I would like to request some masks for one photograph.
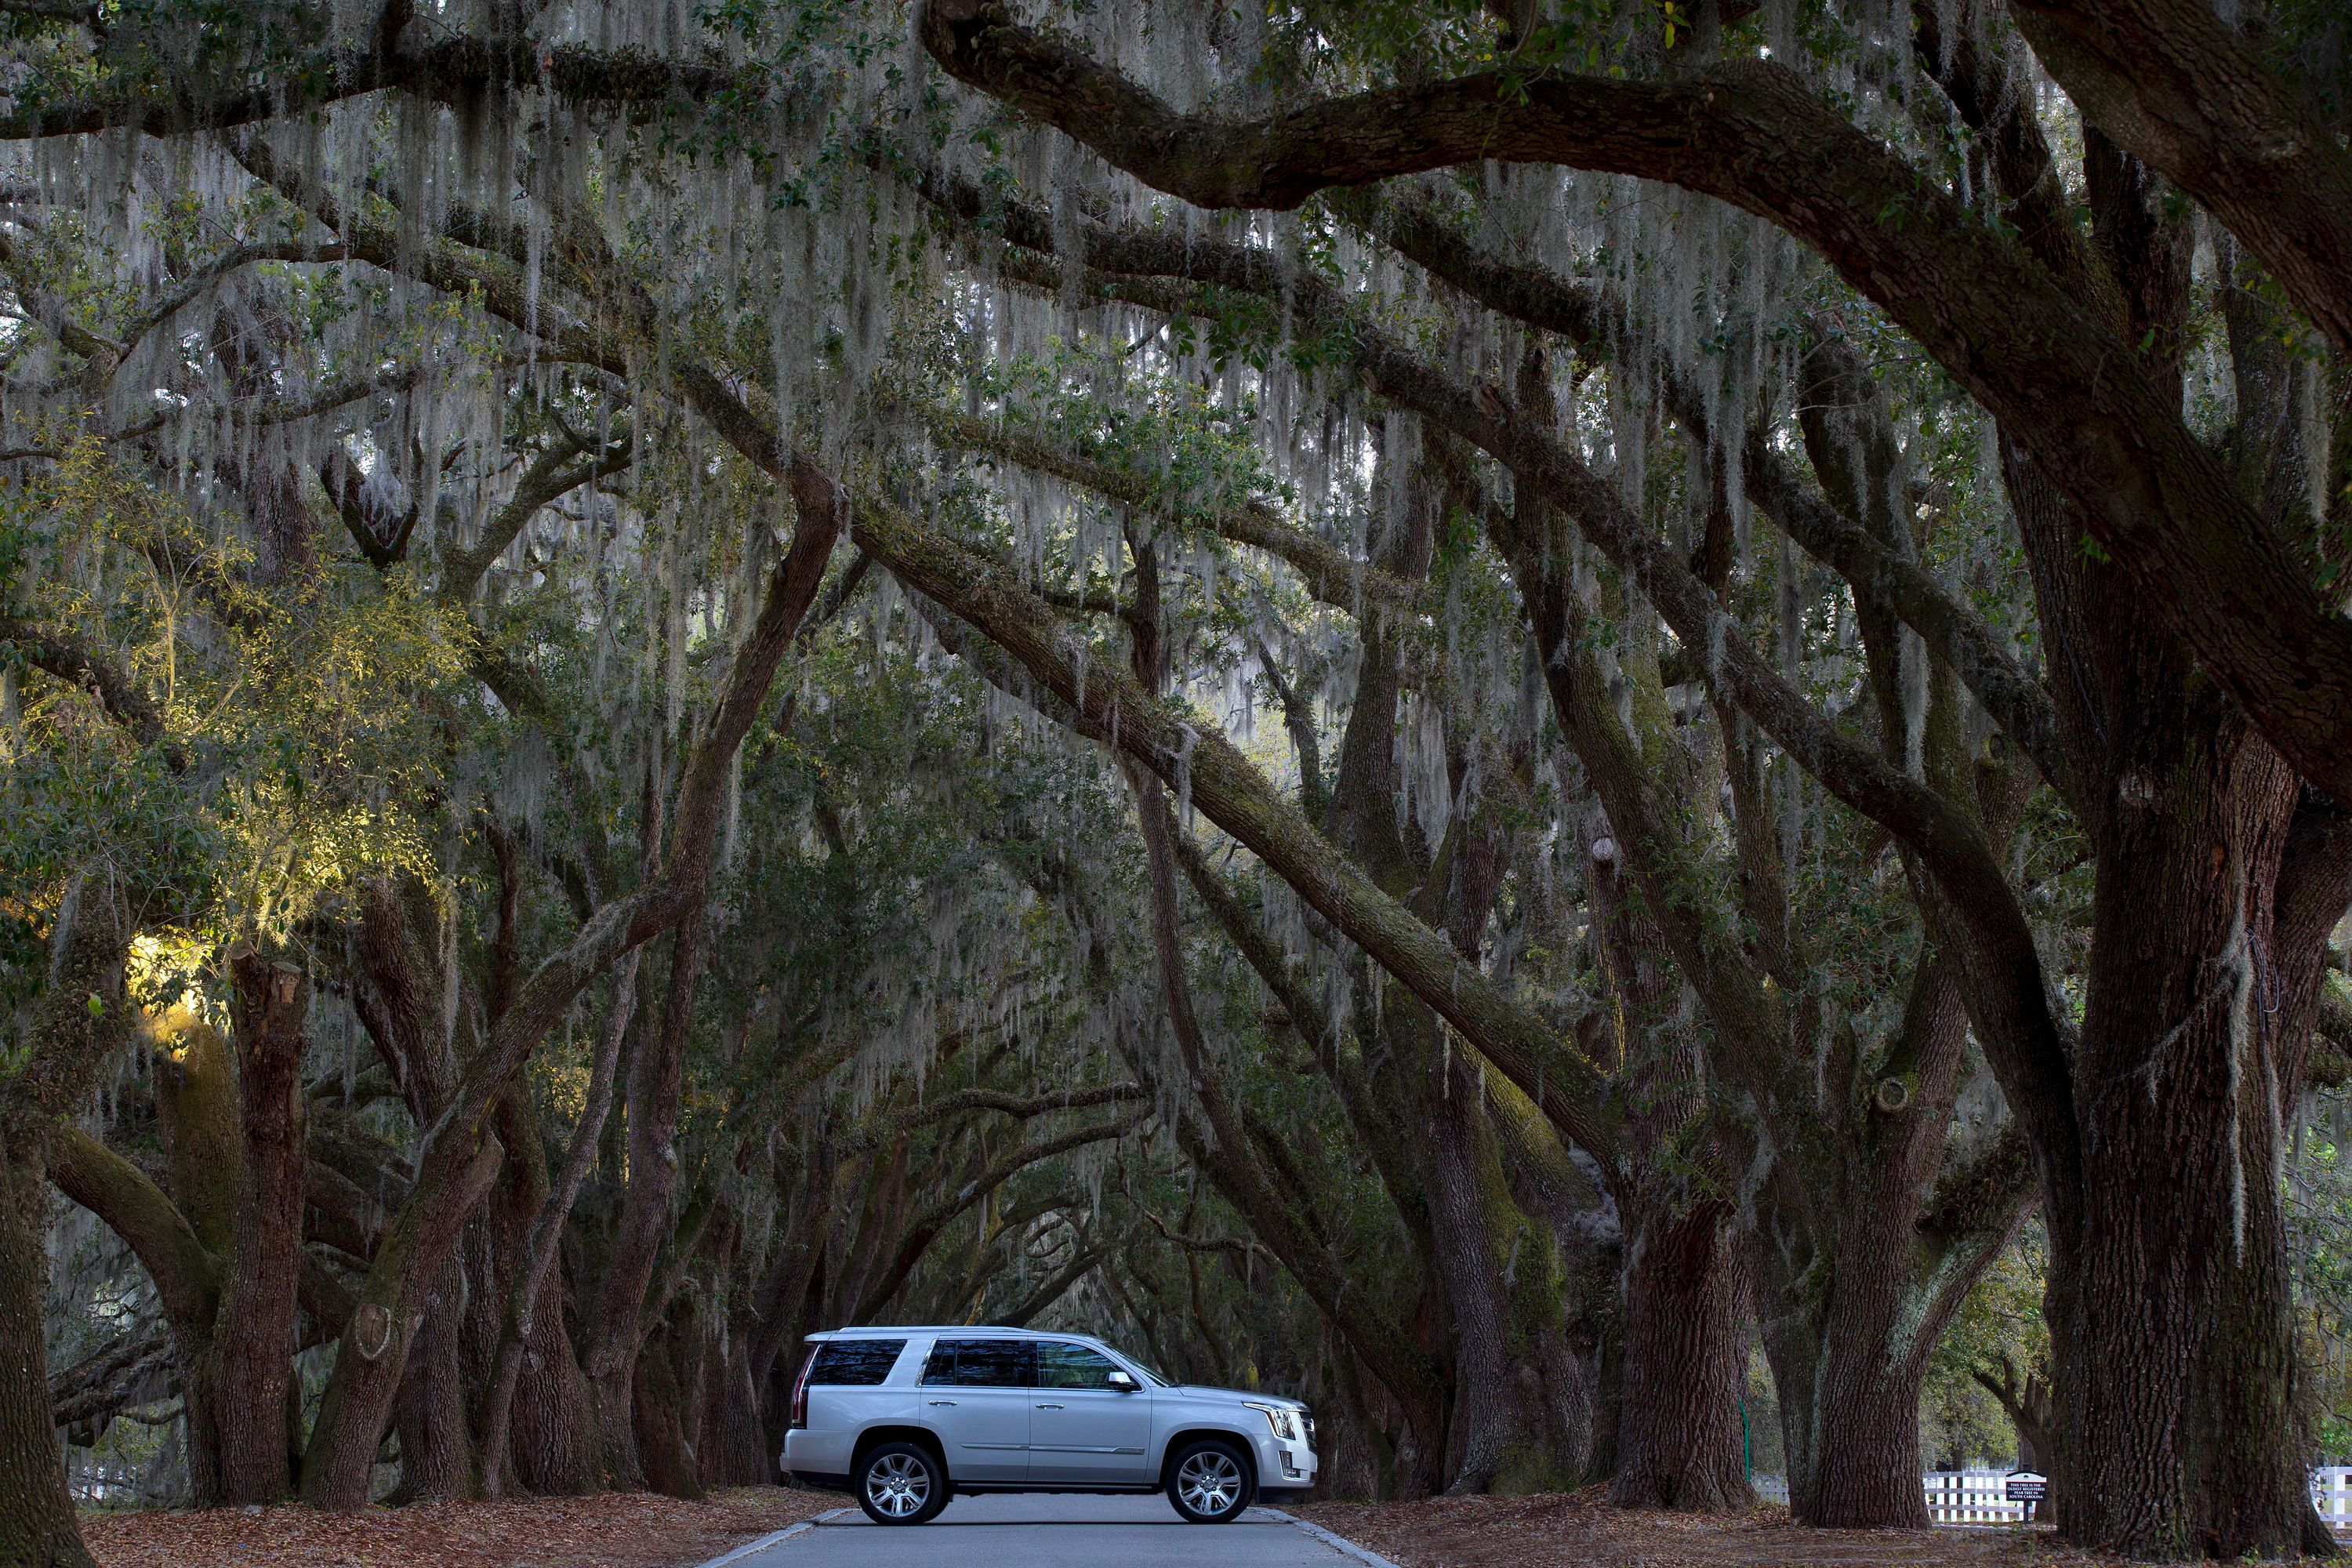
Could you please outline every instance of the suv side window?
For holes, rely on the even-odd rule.
[[[1109,1374],[1118,1367],[1110,1359],[1092,1348],[1072,1342],[1048,1342],[1036,1345],[1037,1385],[1043,1388],[1108,1390]]]
[[[922,1384],[985,1387],[1034,1387],[1033,1364],[1029,1342],[995,1339],[941,1339],[934,1344],[922,1373]]]
[[[809,1385],[875,1386],[884,1384],[906,1344],[906,1340],[854,1339],[827,1341],[819,1347],[806,1380]]]

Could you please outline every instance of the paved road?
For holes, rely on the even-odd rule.
[[[1160,1496],[983,1495],[957,1498],[929,1524],[909,1527],[877,1527],[853,1503],[831,1519],[769,1548],[732,1561],[727,1568],[1360,1568],[1359,1564],[1295,1525],[1255,1507],[1231,1525],[1187,1525]]]

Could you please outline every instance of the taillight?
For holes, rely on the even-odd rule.
[[[818,1352],[814,1347],[806,1358],[799,1373],[792,1397],[789,1425],[792,1429],[806,1429],[808,1423],[808,1405],[807,1394],[810,1373]]]

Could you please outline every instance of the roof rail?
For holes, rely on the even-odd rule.
[[[961,1324],[893,1325],[879,1324],[846,1325],[831,1330],[815,1331],[806,1337],[812,1339],[842,1335],[899,1335],[918,1333],[950,1334],[986,1333],[1026,1337],[1067,1337],[1058,1331],[1050,1331],[993,1324]]]

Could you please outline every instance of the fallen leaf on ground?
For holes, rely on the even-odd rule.
[[[819,1492],[780,1488],[745,1488],[715,1492],[705,1501],[687,1502],[646,1493],[418,1504],[339,1515],[294,1505],[261,1509],[149,1510],[87,1513],[82,1520],[83,1537],[101,1568],[677,1568],[703,1562],[735,1544],[842,1505],[842,1499]]]
[[[1434,1498],[1409,1502],[1312,1504],[1287,1510],[1410,1568],[2122,1568],[2127,1560],[2066,1548],[2047,1530],[1992,1528],[1916,1531],[1831,1531],[1795,1526],[1781,1507],[1733,1517],[1614,1509],[1604,1485],[1576,1492],[1514,1497]]]

